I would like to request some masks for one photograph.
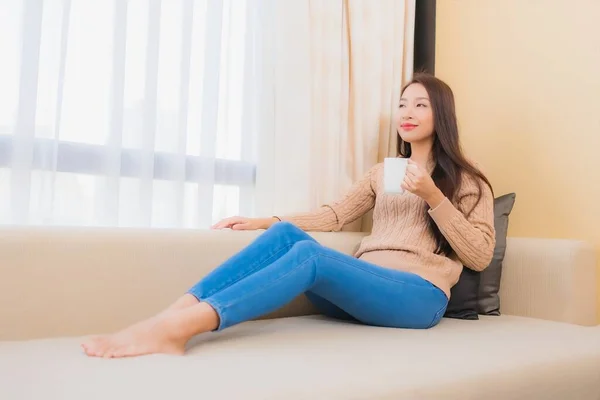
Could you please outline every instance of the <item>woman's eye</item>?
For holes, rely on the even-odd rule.
[[[416,107],[426,107],[426,105],[422,103],[420,103],[416,105],[418,106]]]
[[[401,104],[400,103],[399,108],[403,108],[407,106],[405,104]]]

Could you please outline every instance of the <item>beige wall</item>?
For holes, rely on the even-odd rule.
[[[509,235],[584,239],[594,244],[600,255],[600,1],[592,0],[437,0],[436,74],[450,84],[455,92],[464,147],[468,153],[483,164],[498,194],[516,191],[517,201],[511,218]]]

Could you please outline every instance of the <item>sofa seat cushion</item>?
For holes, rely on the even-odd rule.
[[[478,321],[445,319],[436,327],[427,331],[378,328],[331,320],[320,315],[248,322],[218,333],[212,333],[194,338],[185,357],[154,355],[135,358],[107,360],[83,356],[79,346],[81,338],[62,338],[0,343],[0,398],[13,400],[43,398],[48,400],[103,399],[155,399],[178,398],[219,399],[391,399],[556,399],[575,398],[579,400],[600,398],[600,329],[511,316],[483,317]]]

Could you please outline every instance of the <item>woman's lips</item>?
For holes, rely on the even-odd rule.
[[[417,125],[411,124],[401,124],[401,128],[406,131],[409,131],[417,127]]]

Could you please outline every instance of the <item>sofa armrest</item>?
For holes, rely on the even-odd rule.
[[[505,314],[537,318],[588,326],[597,325],[598,321],[597,308],[597,299],[598,287],[595,252],[590,245],[582,241],[558,239],[518,238],[508,237],[507,248],[503,268],[500,292],[501,312]]]

